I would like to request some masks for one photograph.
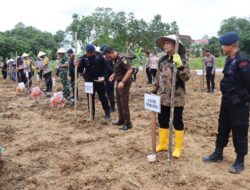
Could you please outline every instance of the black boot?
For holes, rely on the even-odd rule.
[[[237,155],[236,161],[234,163],[230,168],[229,171],[232,173],[237,174],[241,173],[244,169],[244,155]]]
[[[119,130],[124,130],[125,131],[132,128],[133,127],[131,123],[127,124],[124,124],[123,127],[119,128]]]
[[[113,121],[112,124],[113,125],[115,125],[120,126],[124,124],[124,122],[123,121],[115,120],[117,121]]]
[[[104,119],[106,120],[110,120],[111,119],[110,114],[110,110],[106,110],[108,111],[105,111],[105,114]]]
[[[218,162],[223,160],[223,148],[216,147],[215,151],[211,155],[204,157],[203,156],[203,161],[206,162]]]

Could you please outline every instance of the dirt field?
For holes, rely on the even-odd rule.
[[[192,78],[187,84],[187,102],[184,116],[186,130],[183,153],[180,159],[173,160],[173,167],[171,171],[167,162],[167,153],[157,153],[157,162],[149,163],[146,157],[151,151],[151,136],[149,112],[144,110],[143,94],[150,90],[150,86],[145,84],[144,76],[140,76],[137,82],[132,84],[130,103],[132,121],[135,128],[126,132],[121,132],[114,126],[102,120],[103,114],[99,101],[97,105],[96,124],[93,128],[88,121],[88,113],[86,107],[86,100],[85,96],[82,103],[78,103],[78,117],[77,126],[75,126],[73,108],[68,105],[60,110],[51,107],[47,98],[36,102],[26,95],[15,95],[16,83],[0,80],[0,145],[6,148],[0,164],[0,190],[133,190],[141,189],[146,190],[163,190],[168,189],[193,190],[223,189],[227,190],[236,189],[250,189],[250,160],[246,158],[246,169],[241,175],[229,174],[228,169],[233,162],[235,157],[231,139],[228,147],[225,151],[225,159],[222,163],[208,164],[202,163],[201,157],[213,151],[216,132],[220,100],[220,93],[210,94],[202,93],[200,89],[200,83],[194,73]],[[116,114],[112,114],[112,118],[116,119]]]

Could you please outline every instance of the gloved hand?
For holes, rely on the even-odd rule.
[[[173,56],[173,60],[176,65],[177,68],[180,68],[182,66],[182,62],[181,58],[179,54],[174,54]]]

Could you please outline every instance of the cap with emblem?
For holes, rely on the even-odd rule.
[[[86,47],[86,52],[89,53],[93,53],[95,50],[95,46],[91,44],[88,44]]]
[[[223,35],[219,37],[219,40],[220,44],[227,46],[227,45],[231,45],[240,40],[240,36],[235,32],[228,32]]]

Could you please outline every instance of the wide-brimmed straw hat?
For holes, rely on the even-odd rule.
[[[40,57],[46,55],[46,53],[41,51],[40,51],[37,56],[38,57]]]
[[[164,51],[164,45],[166,41],[172,41],[176,43],[177,38],[176,35],[169,35],[167,36],[163,36],[159,38],[156,40],[156,44],[160,49]],[[184,54],[186,53],[186,49],[182,42],[179,39],[179,48],[178,53],[180,54]]]

